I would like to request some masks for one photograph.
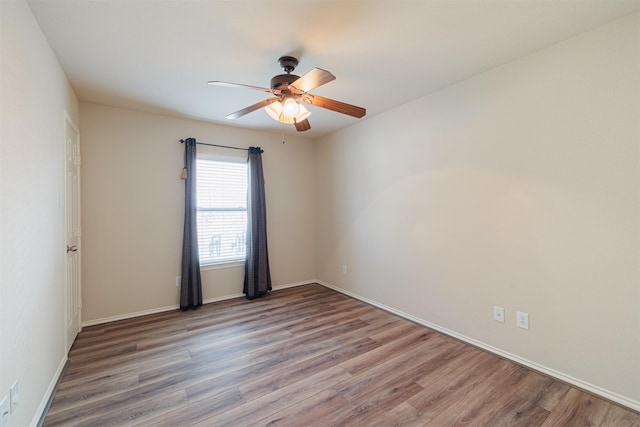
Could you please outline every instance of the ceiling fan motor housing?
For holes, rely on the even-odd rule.
[[[274,76],[271,80],[271,89],[275,89],[282,90],[287,89],[290,84],[299,79],[299,76],[291,74],[282,74]]]

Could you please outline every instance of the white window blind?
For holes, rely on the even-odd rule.
[[[242,163],[197,159],[197,215],[200,265],[207,265],[238,261],[243,261],[245,257],[245,241],[247,220],[246,209],[247,185],[247,163]]]

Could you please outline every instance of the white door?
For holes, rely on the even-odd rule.
[[[65,113],[65,225],[66,247],[66,260],[65,277],[66,285],[65,308],[66,346],[68,352],[80,330],[81,308],[81,233],[80,200],[80,145],[79,132],[69,117]]]

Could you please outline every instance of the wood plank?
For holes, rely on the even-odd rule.
[[[285,386],[274,391],[266,391],[249,401],[216,416],[207,418],[197,425],[201,426],[220,425],[224,426],[264,424],[263,420],[276,414],[278,419],[283,415],[277,413],[306,400],[318,394],[318,390],[326,389],[351,377],[345,370],[338,366],[330,368],[295,382],[291,381]]]
[[[173,311],[84,328],[69,353],[69,364],[54,395],[44,426],[182,426],[277,425],[368,426],[481,425],[485,426],[552,425],[591,425],[640,427],[640,415],[541,374],[317,284],[279,290],[252,302],[242,298],[208,304],[195,311]]]
[[[556,408],[542,425],[543,427],[550,426],[580,427],[587,426],[601,426],[604,419],[610,407],[609,403],[588,393],[575,388],[571,388]]]

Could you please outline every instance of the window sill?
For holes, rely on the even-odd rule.
[[[200,268],[201,271],[221,269],[228,268],[244,267],[245,263],[244,259],[243,261],[232,261],[224,262],[213,264],[209,264],[201,265]]]

